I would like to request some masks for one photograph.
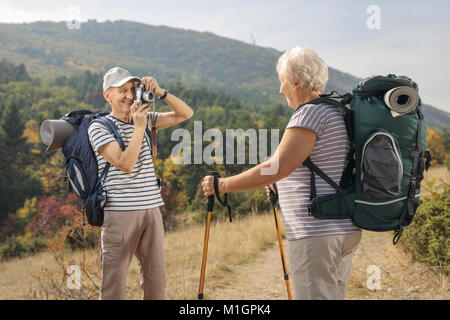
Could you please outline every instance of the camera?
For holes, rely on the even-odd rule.
[[[151,91],[146,91],[145,86],[144,84],[140,82],[136,82],[136,96],[134,102],[139,102],[139,103],[136,107],[136,108],[140,106],[145,103],[149,103],[154,101],[155,97],[155,94]]]

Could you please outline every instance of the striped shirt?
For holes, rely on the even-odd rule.
[[[111,211],[123,211],[140,210],[158,207],[164,205],[156,179],[149,143],[149,137],[145,134],[138,159],[132,173],[127,173],[111,165],[105,181],[102,186],[107,195],[107,199],[104,210]],[[96,155],[98,166],[98,174],[100,175],[104,168],[107,162],[98,151],[101,147],[116,140],[113,135],[103,124],[95,122],[90,125],[88,131],[89,139]],[[134,127],[133,123],[128,123],[120,120],[110,115],[105,116],[115,124],[126,148],[130,142]],[[151,113],[149,113],[149,127],[150,125]]]
[[[317,137],[315,145],[310,155],[311,160],[323,171],[338,184],[345,165],[347,153],[350,149],[350,142],[348,138],[342,113],[334,107],[322,103],[317,105],[309,104],[303,106],[293,114],[286,128],[301,127],[309,129],[316,133]],[[286,229],[288,240],[300,239],[304,237],[351,233],[361,230],[354,225],[350,219],[318,219],[308,214],[308,206],[310,202],[310,177],[311,173],[307,167],[301,165],[287,177],[277,182],[279,193],[279,201]],[[336,193],[335,189],[317,175],[315,175],[316,182],[317,196],[321,196]]]

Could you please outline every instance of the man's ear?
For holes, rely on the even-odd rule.
[[[111,103],[110,98],[111,100],[110,93],[109,89],[107,89],[107,90],[103,92],[103,95],[105,99],[108,103]]]

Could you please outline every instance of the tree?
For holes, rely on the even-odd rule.
[[[28,156],[29,146],[27,143],[27,139],[23,136],[25,128],[25,124],[14,101],[6,109],[0,122],[0,151],[2,154],[2,160],[0,164],[0,223],[6,217],[8,213],[15,213],[17,209],[21,207],[26,198],[32,198],[40,193],[40,179],[32,169],[27,167],[30,163],[30,159]]]
[[[37,199],[38,198],[34,197],[31,199],[26,199],[22,208],[18,209],[16,213],[15,220],[15,232],[18,233],[22,233],[25,229],[26,226],[34,216],[36,212],[36,207]]]
[[[432,164],[443,164],[447,154],[446,151],[444,143],[440,136],[432,129],[427,129],[427,139],[426,141],[427,145],[427,149],[430,150],[432,157]]]
[[[446,152],[449,153],[450,153],[450,131],[446,128],[444,128],[440,130],[439,129],[438,133],[442,140],[444,144]]]
[[[25,67],[23,64],[21,64],[17,66],[13,63],[9,62],[5,59],[3,59],[0,63],[0,84],[2,84],[14,81],[29,81],[30,79]]]
[[[44,198],[37,202],[35,206],[35,212],[33,216],[26,227],[26,231],[30,232],[35,235],[46,235],[48,236],[53,234],[63,225],[71,219],[80,214],[80,213],[77,207],[77,198],[73,193],[65,198],[57,198],[53,196]]]
[[[26,139],[23,135],[25,128],[25,124],[21,117],[15,102],[11,102],[5,111],[1,122],[2,140],[2,154],[3,162],[2,164],[9,172],[15,164],[20,165],[27,163],[26,158],[27,149],[28,145]]]

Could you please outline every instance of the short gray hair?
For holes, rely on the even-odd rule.
[[[279,58],[276,69],[279,75],[283,74],[291,84],[299,83],[301,87],[308,91],[316,91],[324,92],[328,79],[328,68],[326,64],[313,49],[297,46],[287,51]]]

